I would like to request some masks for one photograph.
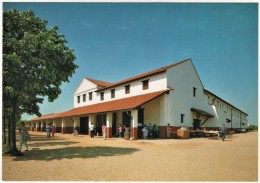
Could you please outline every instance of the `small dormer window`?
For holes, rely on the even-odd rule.
[[[104,100],[104,92],[100,93],[100,99],[103,100]]]
[[[89,95],[89,101],[93,100],[92,99],[92,92],[90,92]]]
[[[86,94],[83,94],[83,102],[86,102]]]
[[[149,80],[144,80],[143,82],[142,80],[143,86],[143,90],[145,90],[149,89]]]
[[[111,98],[115,98],[115,89],[112,89],[111,92]]]
[[[130,85],[126,85],[125,88],[125,94],[129,94],[130,92]]]
[[[80,96],[77,96],[77,102],[80,103]]]

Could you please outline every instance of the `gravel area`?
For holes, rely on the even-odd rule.
[[[101,137],[97,138],[91,138],[85,135],[74,136],[69,134],[64,135],[58,134],[53,138],[47,139],[45,133],[34,132],[30,132],[32,139],[28,142],[30,151],[24,152],[24,156],[18,157],[14,157],[6,155],[2,157],[2,180],[7,181],[258,181],[258,132],[250,132],[243,134],[235,134],[224,142],[216,138],[194,138],[185,140],[175,139],[141,140],[132,141],[123,139],[114,138],[103,140]],[[20,143],[18,139],[17,145]]]

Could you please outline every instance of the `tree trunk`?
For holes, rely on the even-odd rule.
[[[11,154],[15,156],[19,155],[18,154],[18,151],[16,147],[16,115],[17,111],[16,110],[17,108],[16,103],[17,105],[17,100],[14,98],[12,102],[13,111],[12,114],[12,118],[10,128],[11,126],[10,134],[11,132]]]
[[[11,122],[11,117],[12,116],[8,115],[8,144],[10,148],[11,144],[11,126],[10,128]]]
[[[6,144],[6,127],[5,129],[6,126],[6,122],[5,124],[6,120],[6,116],[4,114],[3,117],[3,144]]]

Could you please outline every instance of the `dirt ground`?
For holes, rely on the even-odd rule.
[[[101,138],[96,138],[92,139],[88,136],[81,135],[77,136],[57,134],[55,138],[47,139],[44,133],[30,132],[32,140],[28,142],[29,146],[29,152],[24,152],[25,156],[20,157],[2,156],[2,179],[5,181],[258,181],[258,132],[251,132],[243,134],[234,134],[232,139],[227,139],[223,142],[215,138],[196,138],[185,140],[176,139],[158,140],[142,140],[132,141],[115,138],[104,140]]]

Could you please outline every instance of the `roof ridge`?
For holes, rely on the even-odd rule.
[[[85,77],[85,79],[89,80],[95,84],[99,86],[105,86],[105,87],[115,84],[113,83],[101,80],[93,79],[94,78]]]
[[[165,66],[155,69],[151,70],[141,74],[136,75],[126,79],[124,79],[115,83],[114,83],[110,86],[96,90],[99,91],[104,90],[121,84],[129,82],[134,80],[141,79],[141,78],[156,74],[161,73],[159,72],[164,72],[168,69],[178,65],[189,60],[191,60],[191,58],[190,58],[183,60],[176,63]]]

